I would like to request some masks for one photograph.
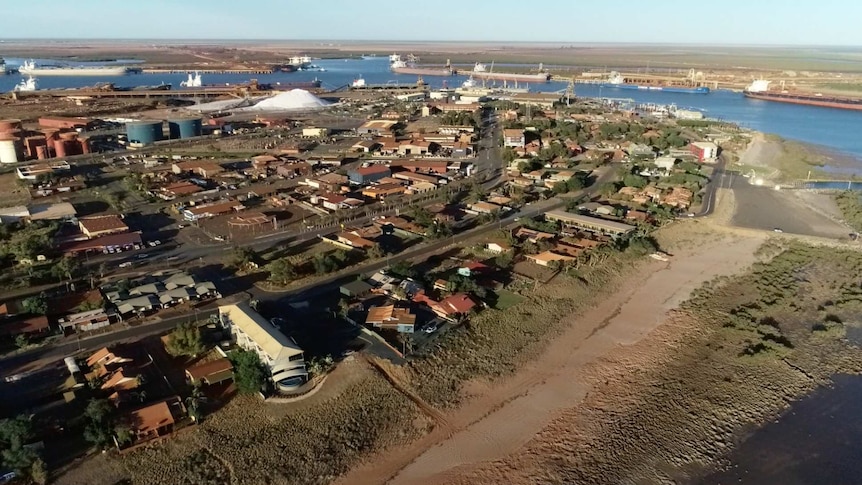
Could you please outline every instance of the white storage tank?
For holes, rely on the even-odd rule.
[[[19,140],[15,139],[4,139],[0,138],[0,163],[5,164],[14,164],[23,161],[23,153],[22,146]]]

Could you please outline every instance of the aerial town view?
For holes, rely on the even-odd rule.
[[[739,0],[685,7],[672,0],[591,5],[553,0],[526,5],[507,0],[458,6],[260,1],[254,4],[90,1],[61,11],[49,0],[6,6],[0,47],[0,484],[114,485],[379,484],[862,484],[862,376],[862,35],[856,25],[862,6],[830,1],[755,5]]]

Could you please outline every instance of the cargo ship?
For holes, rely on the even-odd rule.
[[[452,69],[448,61],[446,66],[442,68],[422,67],[417,66],[419,59],[413,55],[409,55],[407,61],[402,60],[400,55],[394,54],[390,56],[390,70],[396,73],[403,74],[411,74],[423,76],[444,76],[442,77],[457,75],[456,71]]]
[[[668,92],[673,93],[702,94],[706,94],[710,93],[710,88],[705,86],[696,86],[696,81],[692,78],[693,74],[686,81],[682,81],[678,83],[671,81],[661,80],[643,79],[633,80],[626,78],[618,72],[612,71],[607,81],[599,84],[600,87],[605,88],[638,90]]]
[[[289,59],[288,64],[294,68],[294,70],[302,70],[309,67],[312,63],[312,59],[308,56],[294,56]]]
[[[40,67],[36,65],[34,61],[26,61],[19,69],[20,74],[31,76],[37,75],[42,76],[120,76],[129,73],[129,68],[122,66],[79,66],[71,67],[49,66]]]
[[[471,77],[482,80],[490,80],[509,81],[530,83],[531,82],[538,83],[549,82],[551,78],[550,74],[543,71],[543,66],[539,64],[539,72],[534,74],[525,74],[509,73],[493,72],[493,61],[490,69],[484,64],[476,63],[473,69],[470,73]]]
[[[267,90],[281,90],[304,89],[316,89],[321,87],[322,83],[320,79],[315,78],[313,81],[305,81],[289,82],[285,83],[277,82],[274,85],[270,84],[260,84],[260,89]]]
[[[769,91],[769,87],[770,81],[762,80],[755,80],[743,91],[744,97],[755,99],[788,103],[832,108],[854,110],[862,110],[862,99],[841,97],[828,95],[823,95],[819,93],[807,93],[793,92],[785,90],[777,91]]]

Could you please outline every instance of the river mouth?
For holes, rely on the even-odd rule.
[[[754,432],[729,456],[730,468],[714,473],[695,483],[701,485],[748,484],[752,485],[775,484],[789,485],[828,484],[833,485],[862,483],[862,414],[859,409],[862,398],[862,376],[841,374],[833,377],[833,386],[821,388],[791,406],[781,417]],[[862,328],[855,332],[862,336]]]

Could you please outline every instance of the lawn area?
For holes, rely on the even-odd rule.
[[[497,310],[505,310],[517,304],[522,301],[524,297],[508,290],[501,289],[495,292],[497,296],[496,302],[491,307]]]

